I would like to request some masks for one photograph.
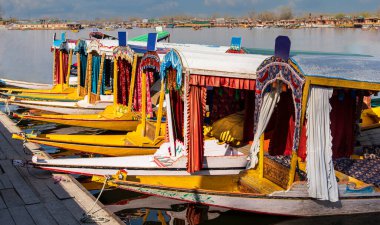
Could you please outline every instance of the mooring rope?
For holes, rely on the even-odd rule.
[[[96,205],[102,194],[104,190],[108,180],[109,180],[109,176],[104,176],[105,178],[105,182],[104,180],[103,186],[97,198],[90,209],[85,213],[84,212],[82,219],[81,217],[80,222],[85,223],[106,223],[110,221],[111,220],[104,217],[94,216],[93,214],[97,212],[98,210],[91,213],[90,213]]]

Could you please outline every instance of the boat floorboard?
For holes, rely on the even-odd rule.
[[[49,172],[31,168],[12,166],[11,159],[18,159],[31,160],[32,153],[41,155],[41,157],[50,158],[49,155],[41,151],[38,145],[31,143],[27,143],[24,151],[22,142],[11,139],[11,133],[18,133],[22,131],[4,114],[0,112],[0,208],[0,224],[30,224],[43,225],[66,224],[83,224],[81,221],[83,214],[89,211],[93,206],[95,199],[80,183],[71,176],[59,174],[53,174]],[[93,216],[101,219],[91,224],[124,224],[121,220],[105,208],[102,204],[98,202],[91,211]]]

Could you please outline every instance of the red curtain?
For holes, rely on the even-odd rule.
[[[189,103],[190,107],[189,118],[189,130],[190,136],[189,134],[188,153],[188,161],[187,170],[189,173],[193,173],[202,169],[204,151],[203,120],[206,101],[206,88],[197,86],[190,86],[189,95]]]
[[[214,88],[211,113],[211,121],[214,122],[219,119],[242,110],[241,103],[240,105],[242,98],[242,91],[230,88],[221,87],[219,88]]]
[[[131,75],[130,73],[131,67],[128,61],[124,59],[117,61],[118,65],[118,75],[117,73],[118,79],[118,97],[117,101],[118,104],[122,104],[126,106],[128,103],[128,98],[130,85]]]
[[[54,73],[54,84],[59,84],[60,82],[60,75],[59,77],[60,71],[60,66],[59,68],[60,63],[59,52],[60,52],[57,48],[55,51],[55,62],[54,66],[55,64]],[[53,53],[54,55],[54,52]]]
[[[173,123],[174,133],[175,139],[177,139],[183,142],[184,140],[183,128],[184,124],[184,101],[183,101],[179,91],[175,90],[170,90],[170,98],[172,110],[173,119],[174,125]]]
[[[334,90],[333,95],[330,100],[330,102],[332,109],[330,113],[331,123],[330,125],[332,137],[333,137],[332,142],[333,158],[349,157],[352,154],[354,145],[354,132],[355,122],[356,100],[356,93],[348,90]]]
[[[68,54],[60,50],[56,49],[55,52],[55,59],[54,78],[54,84],[57,84],[66,83],[66,80],[68,68]],[[60,71],[60,52],[62,52],[62,61],[63,81],[61,80]]]
[[[254,120],[255,100],[255,93],[254,91],[246,90],[245,92],[244,90],[245,96],[245,105],[244,124],[244,128],[243,133],[244,141],[248,141],[253,140],[254,136]]]
[[[269,146],[269,155],[291,155],[292,153],[293,141],[295,125],[295,111],[292,93],[289,89],[285,92],[282,92],[280,96],[280,100],[278,103],[272,116],[273,120],[271,121],[273,130],[271,140]],[[306,154],[306,125],[302,129],[300,136],[300,143],[298,151],[298,156],[305,160]]]
[[[196,75],[192,74],[190,77],[189,84],[192,85],[202,86],[221,87],[226,87],[235,89],[254,90],[255,90],[255,80],[251,79],[235,78],[222,77],[212,76],[208,76]]]
[[[63,81],[60,82],[67,83],[67,79],[66,81],[68,70],[68,54],[66,52],[62,52],[62,56],[63,72]]]

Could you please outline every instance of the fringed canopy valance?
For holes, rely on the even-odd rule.
[[[142,58],[139,65],[140,71],[148,69],[151,69],[158,73],[160,73],[160,59],[157,53],[158,52],[149,51],[145,53]]]
[[[132,65],[133,63],[133,59],[134,51],[128,46],[117,46],[119,47],[115,47],[115,49],[113,51],[113,56],[114,58],[118,58],[126,60]]]
[[[171,67],[176,70],[177,73],[176,78],[176,88],[179,89],[182,85],[182,67],[183,69],[182,63],[180,57],[176,51],[172,49],[169,53],[166,54],[161,64],[160,75],[161,79],[163,79],[167,76],[166,71],[167,69]]]

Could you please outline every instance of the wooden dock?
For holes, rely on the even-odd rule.
[[[50,156],[41,150],[38,145],[31,143],[26,143],[23,150],[23,142],[11,139],[11,133],[20,133],[21,131],[9,117],[0,111],[0,224],[9,225],[52,225],[105,224],[109,225],[114,224],[125,224],[121,220],[108,210],[99,202],[95,203],[95,198],[77,181],[72,176],[59,174],[55,174],[33,168],[21,167],[16,167],[12,165],[12,159],[30,160],[33,154],[37,154],[43,157],[50,158]],[[86,219],[85,215],[90,209],[92,217]]]

